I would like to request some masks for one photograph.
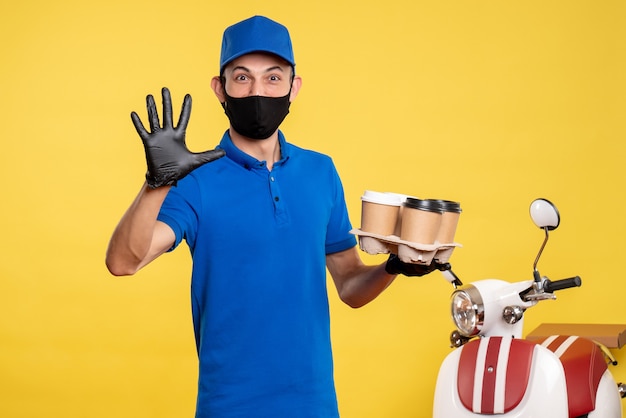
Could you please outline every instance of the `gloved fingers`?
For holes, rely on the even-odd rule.
[[[428,265],[423,264],[409,263],[402,262],[398,256],[392,253],[389,257],[384,269],[390,274],[402,274],[409,277],[426,275],[436,270],[444,268],[446,264],[440,264],[435,261]]]
[[[191,112],[192,104],[192,99],[190,95],[186,94],[184,98],[181,112],[177,126],[175,130],[180,130],[185,131],[189,121]]]
[[[434,263],[436,267],[437,270],[442,271],[446,271],[451,269],[451,264],[447,262],[445,263],[440,263],[436,261],[434,261]]]
[[[163,129],[171,128],[173,127],[172,122],[173,124],[172,109],[171,96],[168,88],[164,87],[162,89],[162,95],[163,117]],[[158,115],[157,120],[158,122]]]
[[[137,113],[133,111],[132,113],[131,111],[131,119],[136,130],[139,135],[143,140],[147,140],[149,136],[149,134],[145,128],[139,117]]]
[[[146,98],[147,107],[149,122],[151,133],[157,132],[161,130],[158,113],[156,109],[154,98],[152,95],[148,95]]]

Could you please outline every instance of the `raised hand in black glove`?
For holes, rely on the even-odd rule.
[[[433,260],[430,265],[407,263],[402,262],[398,256],[391,253],[385,266],[386,272],[390,274],[402,274],[406,276],[422,276],[432,272],[433,271],[438,270],[442,271],[449,270],[451,267],[449,263],[445,263],[441,264]]]
[[[216,149],[195,154],[187,149],[185,141],[185,132],[189,121],[191,110],[191,97],[188,93],[184,99],[181,114],[177,126],[173,128],[171,96],[168,88],[162,88],[163,112],[163,126],[160,125],[159,118],[154,99],[152,95],[146,97],[150,131],[149,133],[145,128],[136,112],[131,112],[131,119],[144,145],[148,169],[146,175],[147,182],[150,188],[155,188],[167,185],[173,185],[196,168],[204,164],[215,160],[223,156],[226,152]]]

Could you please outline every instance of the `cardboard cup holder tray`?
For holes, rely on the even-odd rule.
[[[462,244],[454,243],[447,243],[423,244],[401,240],[398,236],[394,235],[384,236],[363,231],[359,229],[353,229],[350,232],[358,237],[359,246],[361,250],[371,255],[392,253],[397,255],[404,263],[410,263],[430,265],[434,259],[440,263],[446,263],[450,258],[454,249]]]

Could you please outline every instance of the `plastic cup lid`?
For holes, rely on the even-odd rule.
[[[367,190],[366,190],[361,197],[362,201],[372,203],[382,204],[394,206],[400,206],[402,202],[400,197],[397,195],[389,193],[385,193]]]

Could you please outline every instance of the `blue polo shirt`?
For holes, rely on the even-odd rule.
[[[197,417],[291,417],[338,417],[333,377],[325,255],[356,246],[347,212],[342,185],[333,163],[329,156],[290,145],[279,131],[281,158],[269,172],[264,161],[259,161],[236,148],[226,131],[219,146],[227,152],[225,157],[196,169],[170,190],[158,217],[175,231],[177,245],[184,239],[190,248],[193,260],[192,281],[192,311],[200,366]]]

